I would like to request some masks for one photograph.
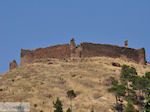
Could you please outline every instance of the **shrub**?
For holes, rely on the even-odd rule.
[[[55,109],[54,112],[63,112],[62,106],[63,106],[60,100],[59,99],[58,97],[55,103],[54,101],[53,104]]]
[[[145,74],[145,78],[149,79],[150,81],[150,72],[146,72]]]
[[[117,85],[118,83],[118,82],[114,77],[110,77],[111,84],[113,85]]]
[[[150,112],[150,101],[146,103],[145,107],[145,111],[143,112]]]
[[[144,108],[144,112],[150,112],[150,87],[147,91],[147,95],[148,93],[146,100],[146,102]]]
[[[126,87],[123,85],[113,85],[109,90],[110,92],[114,92],[117,96],[124,96],[126,92]]]
[[[128,89],[128,94],[129,95],[125,96],[126,101],[132,101],[134,103],[132,104],[137,104],[137,100],[136,93],[134,90],[130,89]]]
[[[75,90],[70,90],[66,92],[68,93],[67,94],[68,98],[72,99],[76,97],[76,95],[74,91]]]
[[[134,107],[132,102],[130,101],[129,100],[125,109],[125,112],[136,112],[136,111]]]
[[[117,103],[114,107],[115,110],[117,110],[117,112],[123,112],[124,108],[123,110],[123,104],[121,104]]]
[[[37,106],[37,104],[34,104],[35,109]]]
[[[124,65],[122,66],[121,75],[121,79],[124,81],[133,79],[131,78],[138,75],[137,74],[135,67],[134,69],[134,67],[126,66],[128,65]]]
[[[71,112],[72,112],[72,104],[71,100],[76,97],[76,92],[75,94],[74,90],[69,90],[68,92],[67,90],[67,95],[70,100],[70,108]]]
[[[132,85],[135,90],[143,90],[147,88],[148,87],[150,82],[148,82],[150,81],[146,79],[146,78],[138,76],[137,76],[133,78],[132,79]]]

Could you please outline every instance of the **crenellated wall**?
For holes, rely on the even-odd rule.
[[[78,57],[76,58],[83,57],[81,58],[88,57],[94,57],[103,56],[108,57],[125,59],[131,61],[133,61],[140,64],[145,64],[146,62],[145,54],[145,50],[144,48],[140,49],[136,49],[125,47],[121,47],[113,45],[100,44],[88,43],[81,43],[80,45],[76,46],[74,39],[71,39],[70,44],[68,44],[52,46],[45,48],[41,48],[34,50],[27,50],[21,49],[21,65],[28,63],[32,63],[33,61],[37,59],[48,58],[65,59],[74,58]]]

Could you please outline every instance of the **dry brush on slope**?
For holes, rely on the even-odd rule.
[[[87,112],[91,110],[91,108],[99,112],[107,112],[111,111],[112,106],[115,102],[115,98],[113,94],[107,91],[110,86],[109,77],[114,77],[119,80],[121,67],[112,66],[112,62],[118,62],[122,65],[127,64],[136,68],[139,75],[141,75],[150,70],[150,66],[140,65],[133,63],[126,62],[119,59],[115,59],[102,57],[96,57],[94,58],[89,58],[64,61],[62,60],[51,60],[51,62],[38,62],[22,66],[12,70],[4,75],[0,81],[0,102],[13,102],[19,102],[21,101],[26,102],[30,102],[31,106],[31,112],[40,112],[41,110],[44,112],[53,112],[53,100],[54,102],[58,96],[62,101],[64,110],[70,107],[70,102],[67,96],[67,90],[74,90],[77,95],[72,101],[72,107],[74,112]]]

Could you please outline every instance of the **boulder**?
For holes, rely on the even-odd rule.
[[[122,67],[121,66],[120,64],[116,62],[112,62],[112,66],[118,67]]]

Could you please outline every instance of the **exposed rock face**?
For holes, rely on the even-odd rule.
[[[102,44],[86,43],[82,43],[79,45],[77,47],[74,39],[71,39],[70,44],[59,45],[47,47],[48,48],[41,48],[34,50],[26,50],[22,49],[21,52],[21,64],[31,63],[35,60],[37,59],[48,58],[65,59],[74,58],[78,58],[83,57],[81,58],[88,57],[97,57],[102,56],[106,57],[119,58],[130,61],[133,61],[140,64],[145,64],[146,62],[145,54],[145,50],[144,48],[140,49],[136,49],[128,48],[126,47],[128,46],[122,47],[111,45]]]
[[[16,61],[17,60],[12,60],[14,61],[10,62],[9,69],[11,70],[18,67],[18,65]]]
[[[116,62],[112,62],[112,66],[118,67],[122,67],[121,66],[120,64]]]

